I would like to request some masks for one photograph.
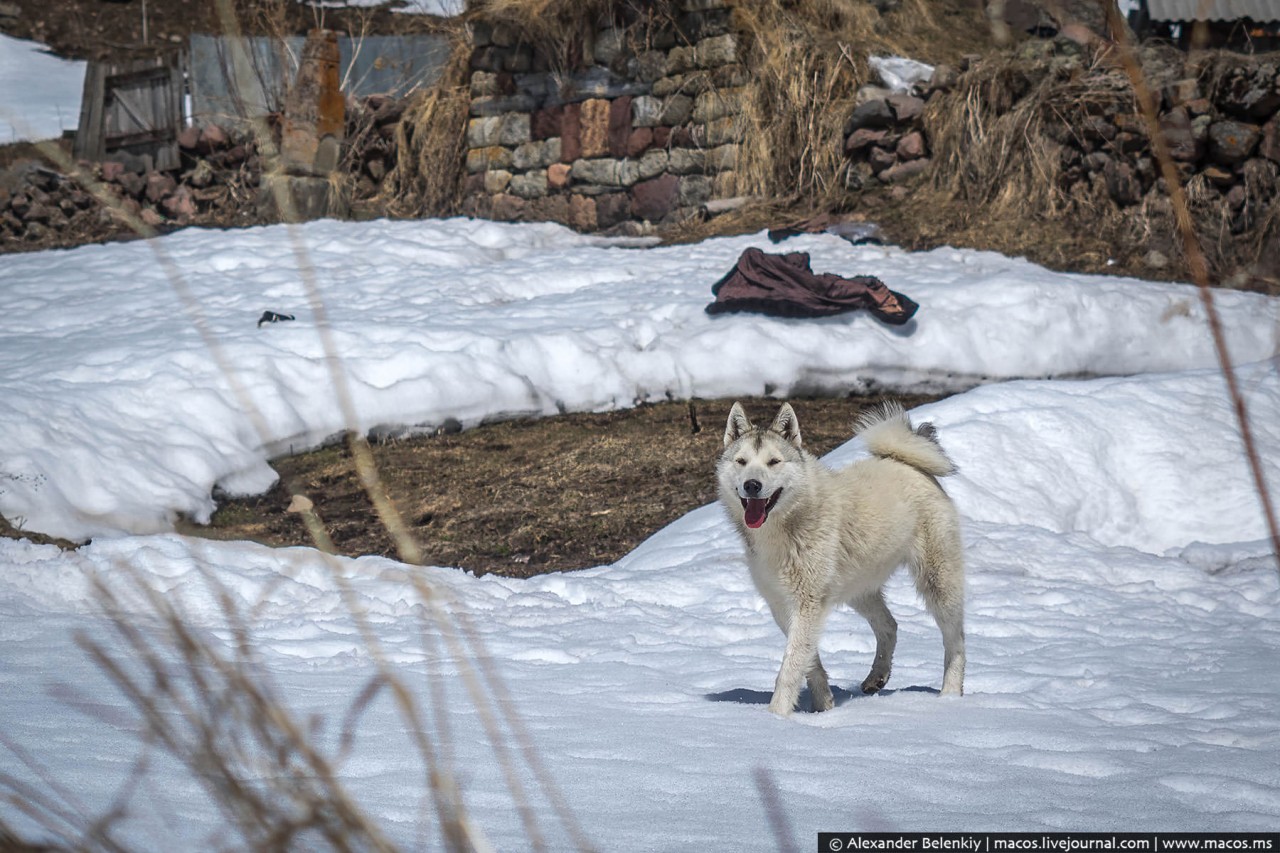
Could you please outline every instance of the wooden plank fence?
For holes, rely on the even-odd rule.
[[[125,64],[92,62],[87,65],[82,101],[80,122],[73,149],[76,158],[96,161],[105,159],[108,154],[124,154],[151,160],[147,167],[163,170],[176,169],[180,165],[177,140],[185,121],[182,100],[184,90],[182,60],[158,58]]]

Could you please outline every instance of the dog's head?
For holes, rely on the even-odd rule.
[[[804,455],[801,449],[801,437],[797,418],[790,404],[783,404],[772,424],[766,429],[753,425],[748,419],[740,403],[735,403],[729,415],[724,436],[724,450],[717,467],[718,483],[722,500],[732,513],[740,504],[744,524],[749,528],[757,529],[764,525],[769,515],[786,496],[788,487],[805,475]]]

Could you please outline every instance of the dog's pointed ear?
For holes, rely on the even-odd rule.
[[[770,429],[780,434],[798,448],[801,447],[802,442],[798,419],[793,409],[789,403],[784,403],[780,409]]]
[[[732,407],[727,422],[724,437],[724,446],[727,447],[752,428],[752,425],[748,419],[743,408],[739,402],[735,402]]]

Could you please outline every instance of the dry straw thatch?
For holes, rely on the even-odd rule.
[[[743,52],[752,77],[751,93],[744,107],[744,142],[738,165],[739,193],[796,202],[805,207],[820,208],[837,204],[842,193],[844,124],[856,104],[857,90],[872,79],[866,58],[872,54],[915,56],[927,42],[935,49],[950,42],[933,14],[938,5],[919,0],[906,0],[895,10],[882,16],[872,4],[837,0],[743,0],[734,6],[735,29],[744,36]]]
[[[988,57],[962,77],[958,89],[929,104],[924,120],[936,163],[931,175],[933,187],[973,205],[987,206],[998,215],[1025,213],[1050,214],[1059,212],[1070,203],[1061,186],[1061,144],[1053,138],[1062,129],[1081,128],[1086,115],[1111,111],[1134,112],[1133,93],[1109,76],[1086,73],[1081,66],[1046,58],[1031,61],[1011,51]]]

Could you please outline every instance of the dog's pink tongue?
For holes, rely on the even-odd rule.
[[[745,522],[748,527],[754,529],[758,528],[766,521],[768,500],[766,499],[749,499],[743,499],[745,514]]]

